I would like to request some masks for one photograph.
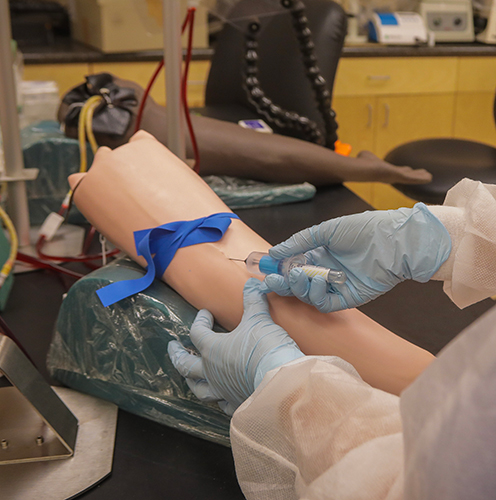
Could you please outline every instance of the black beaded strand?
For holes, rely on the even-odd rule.
[[[290,129],[303,139],[320,145],[324,145],[324,139],[316,123],[306,117],[302,116],[295,112],[285,110],[279,106],[273,103],[271,99],[267,97],[261,88],[258,78],[258,48],[257,35],[260,29],[260,23],[255,20],[249,23],[245,39],[245,81],[244,83],[249,102],[254,106],[258,113],[264,117],[270,124],[274,124],[278,127],[284,129]]]

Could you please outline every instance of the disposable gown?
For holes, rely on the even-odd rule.
[[[432,499],[473,500],[496,498],[496,308],[493,308],[453,340],[415,382],[398,397],[376,389],[363,382],[352,366],[339,358],[308,356],[269,372],[255,392],[234,414],[231,424],[231,441],[239,483],[247,499],[265,499],[428,500]],[[445,291],[460,308],[494,294],[496,290],[496,187],[464,179],[449,192],[444,206],[431,208],[451,232],[453,245],[450,257],[434,277],[445,281]]]

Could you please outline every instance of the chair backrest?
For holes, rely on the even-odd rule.
[[[323,120],[318,110],[312,86],[306,75],[301,53],[291,22],[290,14],[272,16],[260,33],[258,38],[259,70],[258,78],[265,93],[276,104],[290,111],[294,111],[315,121],[323,128]],[[234,105],[241,105],[251,109],[243,85],[245,34],[226,22],[217,41],[206,88],[205,104],[209,107]],[[332,93],[333,84],[347,29],[347,17],[341,6],[330,0],[305,0],[306,14],[312,34],[319,68],[327,83],[328,89]],[[234,8],[239,7],[244,9],[253,0],[242,0]]]

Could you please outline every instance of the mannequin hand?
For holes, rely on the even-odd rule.
[[[267,276],[264,283],[268,289],[282,295],[294,295],[303,301],[312,304],[320,311],[325,313],[359,306],[377,297],[391,289],[398,283],[407,279],[426,282],[432,277],[451,252],[451,239],[447,230],[423,203],[417,203],[414,208],[383,211],[371,211],[330,220],[297,233],[284,242],[272,248],[269,253],[273,258],[278,259],[304,253],[309,264],[340,270],[346,272],[347,280],[343,285],[328,285],[322,277],[316,276],[310,281],[301,269],[292,269],[289,275],[289,285],[281,275],[272,274]]]
[[[282,328],[273,322],[269,312],[267,299],[260,289],[262,283],[255,279],[249,279],[244,288],[244,313],[240,324],[231,333],[216,333],[212,331],[213,317],[207,310],[200,310],[191,328],[191,338],[202,357],[188,353],[179,342],[171,341],[167,347],[171,360],[175,367],[186,380],[193,393],[201,400],[207,402],[217,401],[219,405],[227,414],[232,415],[237,407],[250,396],[268,371],[303,356],[297,345]]]

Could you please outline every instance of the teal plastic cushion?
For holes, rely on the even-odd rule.
[[[198,311],[162,281],[157,280],[145,291],[105,308],[97,297],[96,290],[118,280],[139,278],[144,275],[144,270],[128,259],[119,259],[81,279],[72,286],[62,304],[49,352],[47,363],[50,373],[56,380],[74,389],[112,402],[125,410],[163,424],[224,445],[229,445],[229,417],[222,412],[216,403],[208,404],[202,403],[192,394],[184,380],[174,368],[167,353],[167,345],[170,340],[179,340],[187,349],[196,352],[189,338],[189,330]]]
[[[311,184],[306,182],[298,184],[266,183],[247,179],[243,179],[227,176],[205,176],[204,179],[210,187],[231,209],[250,208],[283,204],[307,200],[313,198],[316,192],[316,187]]]
[[[31,225],[41,225],[51,212],[58,212],[61,204],[70,188],[67,179],[69,175],[79,171],[79,145],[77,140],[65,137],[57,121],[44,121],[28,126],[22,130],[21,135],[25,168],[35,168],[39,169],[38,177],[33,181],[26,182],[30,221]],[[74,206],[69,214],[69,222],[76,223],[83,223],[85,219]],[[93,160],[93,155],[89,144],[87,148],[89,166]]]

